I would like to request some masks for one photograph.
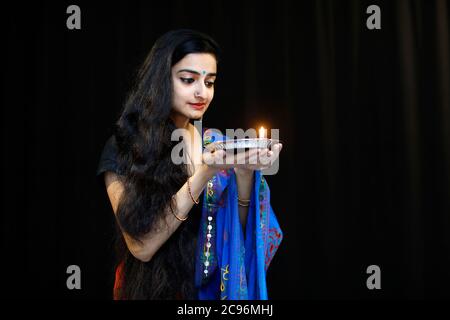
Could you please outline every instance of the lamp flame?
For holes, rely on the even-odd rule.
[[[266,131],[264,127],[261,127],[259,130],[259,138],[266,138]]]

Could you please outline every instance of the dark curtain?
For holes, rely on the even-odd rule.
[[[183,27],[198,29],[211,35],[219,42],[223,50],[214,100],[204,119],[205,126],[216,128],[278,128],[284,145],[278,174],[267,177],[271,191],[272,205],[284,233],[284,240],[268,272],[269,297],[273,299],[322,299],[449,298],[450,274],[450,120],[449,3],[445,1],[354,1],[189,2],[182,1],[98,3],[86,2],[39,2],[15,4],[6,10],[1,18],[2,54],[2,212],[1,216],[2,270],[2,289],[12,297],[93,298],[110,298],[113,278],[113,249],[114,219],[104,188],[95,176],[99,156],[117,118],[133,75],[158,36],[171,29]],[[81,267],[82,290],[67,290],[67,267],[73,264]],[[68,30],[66,9],[72,3],[81,7],[81,30]],[[381,30],[368,30],[366,8],[374,3],[381,8]],[[381,271],[381,290],[369,290],[366,285],[369,265],[378,265]]]

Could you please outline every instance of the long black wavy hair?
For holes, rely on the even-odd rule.
[[[143,262],[135,258],[126,247],[121,230],[137,240],[159,224],[169,204],[174,208],[172,196],[182,187],[188,177],[186,165],[175,165],[171,160],[171,150],[177,142],[171,140],[171,133],[177,128],[170,117],[172,106],[172,81],[171,68],[186,55],[192,53],[212,53],[218,62],[219,48],[216,42],[210,37],[200,32],[186,29],[181,29],[168,32],[159,38],[155,43],[138,72],[124,105],[121,115],[115,125],[115,134],[118,150],[118,166],[123,175],[124,192],[117,210],[118,231],[117,252],[118,262],[123,264],[123,279],[120,290],[114,295],[117,299],[196,299],[196,291],[194,287],[195,233],[200,220],[190,218],[180,226],[156,253],[149,262]]]

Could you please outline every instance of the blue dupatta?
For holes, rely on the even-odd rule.
[[[198,238],[195,273],[195,284],[198,290],[198,299],[203,300],[267,300],[266,273],[270,263],[278,248],[282,239],[283,235],[270,204],[270,191],[267,183],[260,170],[254,172],[254,182],[247,219],[245,237],[240,221],[237,200],[237,184],[234,169],[221,171],[208,181],[204,194],[201,220]],[[204,133],[204,145],[224,138],[211,130]]]

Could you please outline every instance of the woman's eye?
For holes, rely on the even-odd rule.
[[[190,78],[180,78],[182,82],[186,83],[190,83],[189,84],[194,82],[194,79]]]
[[[206,84],[207,87],[210,88],[214,86],[214,82],[210,81],[207,81]]]

